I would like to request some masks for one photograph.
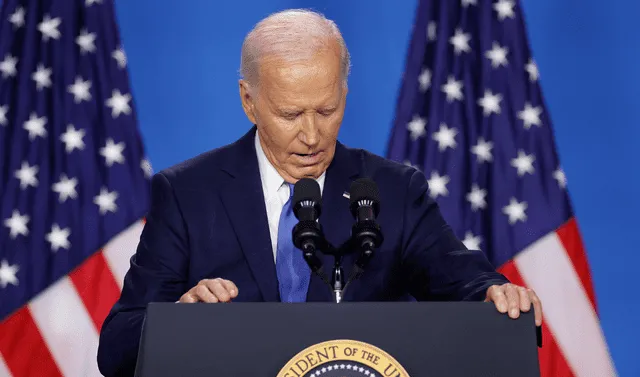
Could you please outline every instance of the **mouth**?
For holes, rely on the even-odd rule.
[[[309,153],[294,153],[295,157],[296,155],[303,165],[313,165],[319,162],[322,152],[323,151],[315,151],[317,152]]]

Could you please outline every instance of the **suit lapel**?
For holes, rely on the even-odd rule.
[[[265,301],[279,301],[279,291],[265,205],[264,197],[254,143],[255,127],[238,141],[235,155],[224,169],[233,177],[230,182],[221,193],[222,201],[231,222],[236,232],[239,242],[253,275]]]

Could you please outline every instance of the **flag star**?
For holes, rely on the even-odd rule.
[[[8,106],[7,105],[4,105],[0,106],[0,125],[2,126],[6,126],[8,122],[7,115],[8,110]]]
[[[6,288],[9,283],[15,286],[18,286],[18,280],[16,275],[19,270],[19,265],[10,265],[4,258],[0,263],[0,287]]]
[[[78,75],[75,80],[74,84],[68,86],[68,92],[72,94],[74,97],[75,104],[81,102],[84,100],[88,101],[92,98],[89,90],[91,86],[91,81],[85,81]]]
[[[501,113],[500,102],[502,99],[502,95],[499,93],[494,94],[489,90],[485,90],[484,94],[485,95],[478,100],[478,104],[483,108],[483,116],[489,116],[492,112],[497,114]]]
[[[96,34],[94,33],[89,33],[86,28],[82,29],[80,35],[76,39],[76,43],[79,45],[81,53],[84,54],[90,52],[94,52],[96,48],[95,44]]]
[[[485,198],[487,194],[487,190],[478,188],[480,187],[476,184],[473,184],[470,192],[466,194],[466,199],[471,203],[471,207],[473,211],[477,211],[478,209],[482,209],[486,208],[487,204]]]
[[[442,90],[446,95],[448,103],[454,100],[462,100],[463,98],[462,90],[463,86],[462,81],[456,81],[453,76],[449,76],[446,84],[442,85]]]
[[[84,149],[85,145],[83,139],[85,132],[83,129],[76,130],[72,124],[69,124],[65,133],[60,136],[60,140],[65,144],[65,152],[70,153],[76,148],[80,150]]]
[[[528,173],[533,174],[535,169],[534,170],[533,163],[536,157],[532,154],[528,156],[524,151],[520,150],[518,152],[518,157],[511,160],[511,165],[517,169],[518,176],[522,176]]]
[[[69,198],[75,199],[77,196],[76,187],[78,183],[78,179],[74,178],[69,179],[66,174],[61,174],[60,180],[52,185],[52,190],[59,195],[59,200],[62,204]]]
[[[29,162],[23,161],[20,169],[15,172],[15,177],[20,180],[20,188],[23,190],[30,186],[37,187],[38,183],[38,180],[36,176],[40,168],[36,165],[30,167]]]
[[[19,211],[13,209],[12,216],[4,220],[4,225],[10,229],[10,238],[14,239],[19,235],[27,236],[29,232],[27,225],[31,218],[27,215],[21,215]]]
[[[466,8],[467,7],[470,5],[477,5],[477,0],[462,0],[462,6]]]
[[[106,105],[112,109],[112,117],[114,118],[118,117],[121,113],[127,114],[131,114],[131,108],[128,102],[131,100],[131,95],[127,93],[123,95],[118,89],[114,89],[110,98],[106,101]]]
[[[448,194],[448,190],[446,186],[449,183],[450,179],[448,176],[440,176],[438,172],[433,171],[430,178],[427,182],[429,187],[429,195],[435,199],[438,195],[447,196]]]
[[[405,160],[403,163],[404,165],[412,167],[418,170],[420,170],[420,169],[419,165],[415,164],[412,164],[410,160]]]
[[[541,126],[541,121],[540,117],[542,110],[540,106],[533,107],[530,103],[526,102],[523,110],[518,112],[517,117],[522,120],[525,129],[530,129],[532,125]]]
[[[537,65],[534,60],[531,57],[529,61],[525,66],[525,69],[529,75],[529,80],[533,82],[538,80],[539,76],[539,73]]]
[[[427,68],[423,68],[422,72],[421,73],[418,78],[418,80],[420,85],[420,89],[423,93],[424,92],[430,88],[432,76],[431,71]]]
[[[480,245],[482,241],[482,237],[480,236],[474,236],[472,232],[468,231],[465,233],[465,237],[462,241],[469,250],[481,250]]]
[[[449,128],[445,123],[441,123],[438,131],[433,134],[432,138],[438,143],[438,147],[440,151],[444,150],[448,147],[454,149],[457,145],[455,138],[458,132],[454,127]]]
[[[419,116],[415,115],[411,121],[407,125],[407,127],[410,132],[411,139],[415,141],[417,139],[425,134],[425,128],[427,121],[423,118]]]
[[[99,206],[99,212],[103,215],[110,211],[114,213],[117,211],[117,206],[115,202],[119,194],[115,191],[109,192],[108,189],[103,187],[100,191],[100,194],[94,197],[93,203]]]
[[[436,40],[437,24],[435,21],[431,21],[428,23],[427,30],[427,37],[429,41],[434,41]]]
[[[500,46],[498,42],[493,42],[491,51],[490,49],[485,53],[485,57],[491,60],[491,64],[493,68],[497,68],[500,66],[507,66],[508,62],[507,57],[508,51],[508,47]]]
[[[514,198],[512,197],[509,204],[503,208],[503,213],[509,217],[509,223],[512,225],[519,221],[524,222],[527,218],[525,211],[528,205],[526,202],[519,202]]]
[[[469,45],[470,38],[471,38],[469,33],[464,33],[460,28],[456,28],[454,36],[449,39],[450,43],[454,46],[454,50],[455,54],[459,54],[462,52],[469,52],[471,49]]]
[[[46,241],[50,243],[53,251],[57,252],[59,248],[70,249],[71,245],[68,239],[71,232],[70,228],[61,229],[58,225],[54,223],[50,232],[45,237]]]
[[[500,0],[494,4],[494,10],[497,12],[499,20],[502,21],[506,18],[515,18],[515,13],[513,9],[515,5],[514,1],[510,0]]]
[[[38,90],[42,90],[42,88],[46,87],[50,87],[52,83],[50,77],[52,72],[51,68],[46,68],[43,64],[38,64],[36,71],[31,75],[32,79],[36,82],[36,86]]]
[[[559,186],[564,189],[566,187],[567,183],[567,179],[563,169],[559,168],[553,172],[553,176],[556,181],[557,181]]]
[[[102,0],[86,0],[85,2],[85,6],[90,6],[95,3],[102,3]]]
[[[25,24],[25,11],[23,7],[17,7],[15,11],[11,14],[9,18],[9,22],[17,29],[21,27]]]
[[[122,153],[125,148],[125,142],[114,143],[113,139],[108,138],[105,146],[100,149],[100,154],[105,158],[105,162],[108,167],[112,166],[115,162],[120,163],[124,163],[125,159]]]
[[[29,119],[24,122],[23,128],[28,131],[30,140],[34,140],[37,136],[44,137],[48,134],[44,126],[47,122],[47,116],[37,117],[37,114],[32,112]]]
[[[126,55],[124,50],[121,46],[119,48],[113,51],[111,56],[115,59],[118,65],[118,67],[122,69],[126,67],[127,61]]]
[[[3,78],[11,77],[16,75],[17,71],[17,70],[16,66],[18,62],[17,58],[9,54],[7,54],[0,64],[0,70],[2,73]]]
[[[43,21],[38,25],[38,30],[42,33],[44,41],[48,41],[49,38],[55,39],[59,39],[61,34],[58,29],[62,20],[58,17],[52,19],[48,13],[43,17]]]

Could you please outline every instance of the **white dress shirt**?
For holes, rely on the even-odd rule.
[[[261,146],[258,134],[256,131],[255,140],[255,145],[263,191],[273,253],[275,261],[277,250],[278,228],[281,212],[284,205],[290,196],[289,187],[267,158]],[[326,171],[317,180],[322,194],[326,173]]]

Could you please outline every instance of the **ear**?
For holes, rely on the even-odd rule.
[[[252,124],[256,124],[255,105],[255,98],[252,97],[250,93],[250,86],[245,80],[241,79],[239,81],[239,90],[241,99],[241,103],[244,111],[247,117]]]

